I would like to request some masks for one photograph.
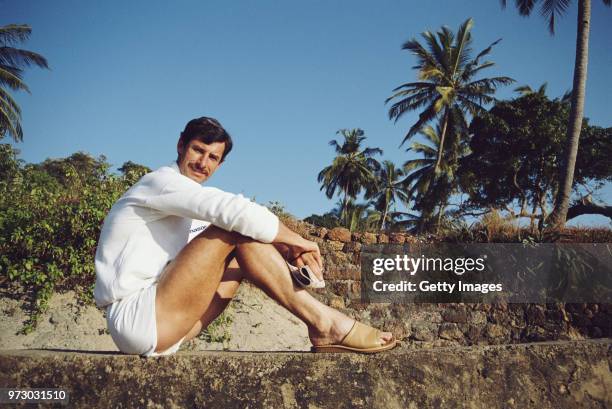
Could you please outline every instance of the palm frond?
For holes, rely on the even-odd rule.
[[[2,104],[5,104],[13,111],[19,116],[21,115],[21,111],[20,108],[16,102],[8,92],[2,87],[0,87],[0,100]]]
[[[403,166],[403,168],[404,172],[408,172],[417,168],[420,168],[433,165],[436,162],[431,159],[414,159],[412,160],[406,161]]]
[[[428,31],[421,33],[426,42],[430,51],[428,54],[432,56],[436,64],[427,64],[421,67],[421,78],[423,78],[422,72],[428,69],[435,68],[437,72],[443,73],[448,71],[448,61],[444,52],[443,45],[438,43],[438,40],[435,35]],[[442,36],[439,32],[437,36]]]
[[[29,89],[20,77],[21,70],[15,69],[9,69],[5,66],[0,66],[0,86],[7,86],[14,90],[21,90],[25,91],[29,93]]]
[[[423,89],[428,88],[434,89],[436,85],[430,82],[409,82],[411,83],[406,83],[399,86],[392,90],[392,92],[395,92],[399,90],[405,88],[409,88],[407,89],[405,94],[399,94],[402,95],[406,95],[410,93],[413,93],[422,92]],[[392,98],[388,98],[387,101],[390,99]]]
[[[468,81],[472,78],[482,70],[491,67],[495,65],[495,63],[491,61],[486,61],[481,64],[478,65],[474,65],[468,64],[462,73],[461,76],[462,81]]]
[[[363,155],[364,155],[369,158],[371,156],[378,154],[382,155],[383,154],[383,150],[379,148],[370,148],[368,147],[362,151]]]
[[[542,0],[541,3],[540,13],[542,17],[548,20],[548,25],[549,31],[553,36],[555,32],[555,20],[557,15],[563,15],[569,7],[571,3],[571,0]]]
[[[412,68],[419,69],[423,66],[427,66],[436,67],[442,71],[442,68],[432,55],[415,39],[412,39],[407,41],[402,45],[402,49],[408,50],[412,52],[417,58],[418,64]]]
[[[23,138],[23,131],[21,127],[20,121],[20,116],[13,112],[4,104],[0,104],[0,129],[4,129],[15,141],[21,141]]]
[[[37,66],[41,68],[48,68],[47,60],[39,54],[26,50],[4,46],[0,48],[0,64],[18,67],[26,67]]]
[[[415,124],[411,127],[406,135],[400,145],[401,146],[406,142],[412,137],[418,133],[423,126],[436,117],[437,113],[435,109],[435,101],[433,101],[426,110],[422,112],[419,116],[419,118]]]
[[[457,42],[453,54],[454,59],[453,63],[452,74],[453,77],[461,65],[462,59],[463,56],[467,57],[469,54],[469,47],[471,40],[470,35],[470,31],[473,26],[473,18],[469,18],[459,27],[457,38]]]
[[[424,106],[431,102],[431,100],[434,96],[433,93],[428,90],[428,91],[415,95],[405,98],[393,104],[389,111],[389,118],[391,119],[396,118],[396,121],[402,115],[406,112],[411,111]]]
[[[31,34],[31,28],[27,25],[10,24],[0,27],[0,42],[4,45],[10,45],[19,43],[23,42],[27,40]]]
[[[537,0],[515,0],[516,6],[519,10],[519,14],[523,16],[529,16],[531,13],[534,7]]]

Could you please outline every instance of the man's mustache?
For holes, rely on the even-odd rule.
[[[208,174],[208,173],[205,168],[202,168],[196,165],[192,165],[193,169],[200,173]]]

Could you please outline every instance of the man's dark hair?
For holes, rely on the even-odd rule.
[[[211,144],[215,142],[224,142],[225,144],[224,151],[221,160],[222,162],[232,149],[233,145],[231,137],[216,119],[208,117],[202,117],[190,120],[180,135],[179,144],[185,149],[194,138],[206,144]]]

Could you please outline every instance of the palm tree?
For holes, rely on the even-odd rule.
[[[404,138],[402,144],[418,133],[426,124],[438,117],[442,118],[442,127],[440,135],[440,146],[433,171],[438,172],[441,164],[449,118],[453,111],[474,115],[487,112],[482,105],[495,102],[494,94],[498,86],[513,83],[513,79],[504,76],[478,79],[473,78],[482,70],[495,65],[490,61],[481,61],[501,39],[494,42],[472,59],[471,38],[473,19],[469,18],[459,28],[456,35],[447,27],[443,27],[435,35],[428,31],[422,33],[427,49],[415,38],[403,43],[402,49],[408,50],[417,57],[417,65],[413,67],[418,70],[418,82],[411,82],[403,84],[393,90],[394,94],[386,100],[386,104],[393,99],[400,99],[389,109],[389,117],[397,121],[405,113],[425,107]]]
[[[410,201],[406,191],[406,187],[402,180],[405,175],[402,169],[396,168],[393,162],[386,160],[382,163],[382,166],[376,174],[376,182],[366,190],[366,198],[373,200],[376,210],[381,211],[380,226],[380,231],[384,228],[389,215],[389,207],[399,201],[407,204]]]
[[[406,173],[413,171],[401,182],[410,187],[407,193],[407,197],[414,197],[415,204],[414,208],[421,211],[418,229],[423,230],[426,226],[433,225],[434,210],[437,204],[438,210],[436,228],[439,229],[442,216],[450,196],[456,189],[454,180],[458,166],[459,158],[468,153],[468,149],[461,137],[461,133],[451,133],[450,143],[446,147],[445,159],[439,165],[439,171],[436,172],[437,160],[440,156],[441,144],[441,137],[443,125],[439,123],[435,129],[427,124],[420,132],[431,145],[414,142],[409,149],[423,155],[423,158],[410,160],[404,164],[403,169]],[[450,121],[451,129],[455,128],[452,121]]]
[[[379,169],[380,165],[373,157],[377,154],[382,154],[382,150],[378,148],[369,148],[362,149],[361,144],[366,138],[362,129],[342,129],[336,132],[344,137],[344,142],[341,144],[335,140],[330,141],[330,145],[334,147],[337,155],[330,166],[325,167],[318,175],[317,181],[322,184],[321,190],[325,189],[326,195],[330,200],[338,189],[344,193],[341,211],[346,210],[349,198],[355,199],[361,190],[373,182],[374,178],[374,172]]]
[[[542,97],[546,97],[547,86],[549,85],[545,81],[536,91],[528,85],[517,86],[514,90],[516,92],[521,96],[532,95],[537,95]],[[567,90],[561,97],[554,98],[553,101],[557,102],[566,103],[570,103],[572,94],[571,90]]]
[[[576,160],[583,117],[587,72],[589,35],[590,27],[591,0],[578,0],[577,36],[573,83],[570,116],[566,133],[567,137],[566,153],[564,159],[564,171],[562,181],[557,194],[555,207],[548,219],[549,226],[556,230],[564,227],[566,221],[573,181],[575,164]],[[554,35],[556,17],[565,13],[571,2],[570,0],[515,0],[516,7],[519,9],[519,13],[524,16],[529,16],[533,10],[536,3],[540,3],[540,14],[547,20],[550,33]],[[605,6],[611,6],[612,0],[602,0]],[[502,7],[506,6],[507,0],[501,0]]]
[[[29,38],[32,29],[27,25],[19,25],[11,24],[0,27],[0,140],[7,134],[13,138],[16,142],[23,140],[23,132],[20,121],[21,119],[21,111],[18,105],[7,90],[7,87],[14,91],[23,90],[29,92],[27,85],[23,81],[22,75],[25,68],[35,65],[42,68],[48,68],[46,59],[37,53],[12,47],[12,46],[25,41]]]
[[[352,231],[361,230],[367,231],[375,227],[380,217],[380,213],[373,209],[369,208],[369,203],[356,203],[351,199],[346,203],[338,202],[338,207],[332,210],[332,212],[340,221],[341,225]]]

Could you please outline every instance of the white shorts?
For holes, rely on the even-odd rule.
[[[107,324],[113,340],[119,350],[125,353],[141,355],[146,357],[176,354],[185,337],[163,352],[155,352],[157,344],[157,329],[156,324],[155,301],[157,282],[151,286],[140,290],[121,300],[115,302],[107,307]]]

